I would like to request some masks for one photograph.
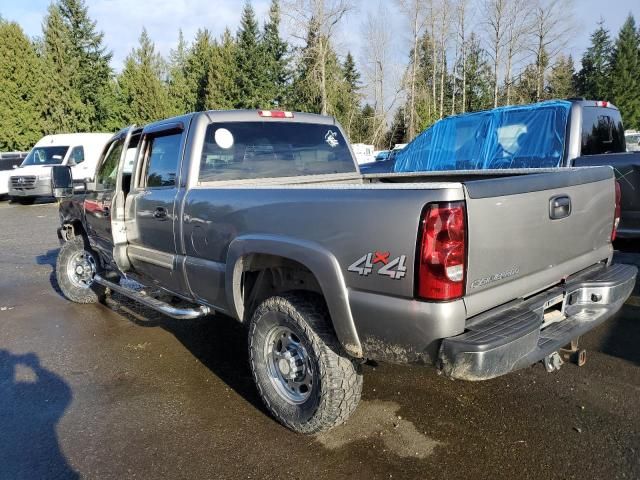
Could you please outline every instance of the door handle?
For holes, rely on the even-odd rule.
[[[157,207],[154,211],[153,215],[155,219],[163,220],[167,218],[167,210],[163,207]]]
[[[552,197],[549,201],[549,215],[552,220],[561,219],[567,217],[571,214],[571,200],[569,196],[565,195],[557,195],[559,196]]]

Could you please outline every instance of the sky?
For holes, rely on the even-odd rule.
[[[113,51],[113,68],[119,71],[127,54],[136,46],[142,28],[146,27],[158,50],[165,56],[176,46],[179,28],[183,31],[186,40],[191,41],[199,28],[206,27],[218,37],[227,26],[236,33],[244,1],[237,0],[86,0],[91,18],[97,21],[97,27],[104,32],[106,45]],[[395,0],[354,0],[355,7],[340,26],[333,39],[337,46],[337,51],[343,54],[350,50],[361,68],[365,47],[362,32],[365,19],[370,12],[378,12],[379,4],[386,13],[385,18],[391,33],[392,69],[399,71],[405,63],[410,41],[407,35],[403,17],[397,9]],[[588,47],[590,34],[596,27],[597,21],[602,18],[614,37],[629,13],[633,13],[640,25],[640,0],[573,0],[573,8],[568,9],[571,13],[575,31],[567,46],[568,52],[572,54],[577,66],[584,50]],[[0,17],[18,22],[29,36],[36,37],[42,34],[41,24],[51,0],[0,0]],[[252,4],[261,23],[267,16],[270,0],[253,0]],[[282,20],[285,36],[291,28],[286,18]]]

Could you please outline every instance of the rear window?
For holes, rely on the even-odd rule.
[[[331,125],[325,125],[285,122],[230,122],[209,124],[207,131],[201,159],[199,181],[232,180],[355,172],[355,167],[348,146],[339,129]]]
[[[582,140],[581,155],[593,155],[611,153],[618,153],[626,151],[623,126],[619,111],[614,109],[597,107],[584,107],[582,114]]]

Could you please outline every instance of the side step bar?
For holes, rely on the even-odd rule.
[[[122,286],[107,280],[97,274],[93,277],[95,282],[111,290],[123,295],[159,312],[176,319],[193,319],[207,315],[211,313],[211,308],[204,306],[200,306],[197,308],[179,308],[152,297],[140,292]]]

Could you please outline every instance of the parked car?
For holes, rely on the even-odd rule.
[[[376,162],[381,161],[383,161],[387,159],[390,153],[390,150],[380,150],[382,151],[378,151],[374,152],[374,157]]]
[[[640,152],[627,152],[620,111],[610,102],[579,99],[544,101],[536,104],[505,107],[444,118],[421,134],[399,154],[394,167],[394,172],[409,172],[455,170],[525,169],[607,165],[613,168],[621,188],[621,206],[622,212],[618,234],[620,238],[640,238]]]
[[[387,151],[387,155],[379,160],[377,158],[375,163],[366,164],[360,166],[361,173],[366,174],[371,174],[386,173],[393,172],[395,163],[396,155],[408,144],[397,144],[391,151]]]
[[[10,176],[14,169],[20,165],[26,156],[28,152],[5,152],[0,154],[0,198],[5,198],[9,192],[9,182]]]
[[[550,371],[561,366],[560,349],[614,315],[634,289],[637,268],[612,262],[611,238],[616,226],[614,176],[609,167],[536,173],[482,172],[362,176],[335,118],[301,113],[253,111],[213,111],[186,115],[120,131],[106,146],[97,169],[95,190],[73,194],[71,167],[53,166],[53,189],[60,202],[62,247],[56,263],[57,282],[67,299],[79,303],[96,303],[109,289],[180,320],[220,312],[248,325],[249,364],[261,399],[276,419],[296,432],[315,433],[345,421],[358,405],[362,387],[361,363],[367,359],[433,365],[446,375],[463,380],[485,380],[543,361]],[[185,303],[168,302],[149,293],[158,288]],[[125,276],[147,286],[142,291],[118,279]],[[245,362],[245,354],[237,351],[237,362]]]
[[[370,163],[375,161],[374,150],[374,146],[360,143],[356,143],[351,145],[352,150],[359,165]]]
[[[66,134],[48,135],[39,140],[18,168],[11,172],[9,186],[9,195],[12,201],[26,204],[32,203],[39,197],[51,197],[51,166],[56,165],[67,165],[71,167],[73,177],[76,181],[85,183],[93,181],[98,158],[107,141],[111,138],[113,134],[103,133],[76,133]]]
[[[625,134],[625,139],[626,143],[627,151],[637,152],[640,151],[640,132],[636,131],[626,131]]]

